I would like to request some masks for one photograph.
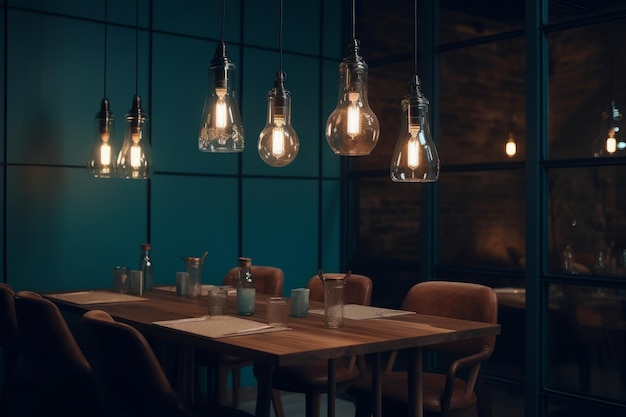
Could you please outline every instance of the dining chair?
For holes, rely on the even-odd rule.
[[[320,417],[321,394],[327,392],[328,377],[328,360],[315,360],[304,363],[286,366],[279,366],[274,370],[272,384],[273,388],[272,395],[272,400],[277,417],[284,417],[280,391],[299,393],[305,393],[305,417]],[[373,282],[369,277],[357,274],[352,274],[345,282],[343,299],[345,304],[371,305]],[[344,390],[358,378],[360,374],[356,356],[335,360],[335,375],[337,390]],[[312,301],[324,302],[324,284],[318,275],[311,277],[306,286],[310,291],[309,296]]]
[[[221,405],[226,405],[228,386],[228,376],[231,375],[232,383],[232,405],[236,407],[239,405],[239,393],[241,382],[241,369],[252,365],[252,361],[233,355],[218,355],[214,353],[205,351],[200,351],[195,354],[199,364],[206,366],[212,371],[208,372],[208,380],[209,396],[215,388],[216,401]],[[252,265],[251,272],[254,278],[257,297],[262,296],[282,296],[284,284],[284,273],[281,268],[270,266]],[[232,267],[224,277],[222,284],[236,287],[239,271],[239,267]]]
[[[14,300],[15,293],[12,287],[8,284],[4,283],[0,283],[0,344],[3,354],[3,369],[2,390],[0,396],[0,415],[5,415],[9,406],[9,402],[14,394],[17,383],[15,376],[16,369],[20,356],[19,335]]]
[[[141,417],[145,416],[158,417],[185,417],[200,416],[198,412],[185,407],[180,401],[151,346],[144,336],[135,328],[127,324],[115,321],[109,314],[101,310],[92,310],[83,314],[81,321],[87,342],[86,353],[92,367],[95,386],[98,398],[108,416]],[[226,407],[216,407],[207,414],[204,410],[202,416],[251,417],[248,413],[234,408]]]
[[[423,373],[421,387],[423,394],[423,407],[425,416],[442,416],[491,415],[490,404],[480,403],[475,389],[481,366],[491,355],[495,346],[496,337],[494,335],[460,342],[452,342],[431,346],[429,350],[436,352],[438,361],[446,361],[447,371],[430,370]],[[491,288],[480,284],[444,281],[429,281],[416,284],[407,292],[401,309],[427,315],[462,319],[497,324],[498,307],[496,294]],[[393,368],[396,355],[392,354],[385,370],[381,375],[382,387],[382,406],[384,415],[399,415],[407,413],[407,372]],[[372,411],[371,375],[363,375],[347,392],[354,399],[356,408],[355,417],[370,416]]]
[[[14,296],[15,310],[22,351],[25,360],[36,373],[37,380],[33,383],[32,390],[36,398],[36,406],[44,415],[85,416],[99,415],[99,410],[91,373],[91,368],[63,315],[55,304],[33,291],[19,291]]]

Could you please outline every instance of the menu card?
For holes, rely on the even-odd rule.
[[[64,293],[56,293],[46,294],[46,296],[68,302],[82,305],[93,304],[116,303],[123,302],[144,301],[148,299],[142,297],[126,294],[118,293],[110,291],[98,290],[93,291],[83,291]]]
[[[402,315],[415,314],[413,311],[409,311],[385,308],[361,305],[357,304],[346,304],[344,307],[344,318],[355,320],[361,320],[383,318]],[[315,310],[309,310],[310,315],[311,314],[325,315],[324,309],[317,309]]]
[[[212,338],[216,338],[254,334],[279,331],[292,330],[287,327],[273,327],[263,323],[251,320],[226,315],[216,316],[211,316],[205,315],[205,316],[175,320],[153,322],[153,324]]]

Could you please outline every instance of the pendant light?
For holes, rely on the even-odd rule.
[[[511,158],[515,156],[517,152],[517,145],[515,140],[515,136],[513,132],[509,132],[508,137],[508,139],[505,145],[505,152],[507,156]]]
[[[116,162],[115,158],[116,152],[113,141],[114,123],[114,116],[110,109],[109,101],[106,97],[107,65],[107,28],[108,30],[107,0],[105,0],[104,5],[105,10],[104,15],[104,93],[101,102],[100,110],[95,114],[95,133],[93,142],[88,156],[87,167],[91,176],[98,178],[110,178],[116,175]]]
[[[138,66],[139,62],[138,58],[139,54],[138,47],[139,25],[139,2],[136,0],[136,35],[135,39],[136,53],[136,75],[135,79],[136,87],[136,92],[132,99],[131,108],[126,115],[127,125],[124,137],[124,141],[117,160],[117,171],[119,177],[129,179],[148,179],[152,170],[151,151],[146,126],[148,115],[143,109],[141,103],[141,98],[138,94]]]
[[[297,157],[300,145],[298,136],[291,124],[291,96],[289,91],[285,89],[284,82],[286,78],[286,74],[282,71],[282,33],[283,11],[283,1],[280,0],[280,19],[279,42],[279,70],[276,74],[274,81],[274,88],[269,91],[268,96],[268,108],[267,123],[259,135],[258,150],[261,159],[269,165],[276,167],[282,167],[291,163]]]
[[[349,47],[349,52],[339,66],[339,99],[336,107],[327,120],[325,133],[328,144],[337,155],[348,156],[362,156],[369,155],[376,145],[378,140],[380,128],[378,118],[369,106],[367,95],[367,86],[368,66],[360,55],[360,44],[355,35],[355,22],[356,18],[355,5],[356,0],[352,0],[352,41]]]
[[[205,100],[198,140],[199,151],[225,153],[242,152],[244,148],[244,130],[233,87],[234,82],[235,66],[227,56],[226,45],[224,41],[225,0],[222,1],[221,39],[215,50],[214,57],[210,64],[209,79],[209,91]]]
[[[418,70],[417,57],[418,53],[417,30],[417,0],[415,0],[414,23],[414,56],[415,74],[409,84],[410,93],[404,97],[401,103],[402,114],[400,132],[395,146],[391,163],[390,174],[393,182],[434,182],[439,178],[440,163],[437,150],[431,135],[429,124],[429,102],[422,93],[419,78],[417,74]]]

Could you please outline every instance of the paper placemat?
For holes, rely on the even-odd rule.
[[[210,316],[206,315],[201,317],[190,318],[175,320],[153,322],[153,324],[212,338],[218,338],[232,336],[238,336],[278,331],[291,330],[289,327],[273,327],[263,323],[251,320],[226,315],[218,316]]]
[[[89,304],[95,304],[114,303],[125,302],[144,301],[148,299],[137,296],[109,291],[79,291],[77,292],[63,293],[45,294],[49,297],[76,304],[86,305]]]
[[[236,294],[236,287],[226,285],[222,286],[213,285],[207,284],[203,284],[201,287],[201,295],[206,295],[210,289],[222,288],[222,289],[226,290],[228,294]],[[176,285],[165,285],[163,286],[154,286],[153,288],[163,291],[174,292],[176,291]]]
[[[361,320],[381,318],[411,314],[415,314],[415,312],[409,311],[360,305],[358,304],[346,304],[344,307],[344,318],[355,320]],[[325,314],[324,309],[317,309],[315,310],[309,310],[309,313],[314,314],[323,315]]]

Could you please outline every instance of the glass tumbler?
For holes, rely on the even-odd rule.
[[[273,327],[284,327],[287,325],[288,317],[288,308],[286,300],[281,297],[269,297],[267,305],[267,324]]]

